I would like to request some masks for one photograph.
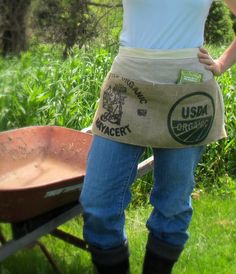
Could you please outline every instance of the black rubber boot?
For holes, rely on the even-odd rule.
[[[130,273],[129,268],[129,251],[127,242],[124,243],[124,244],[116,248],[112,249],[105,250],[92,246],[89,247],[92,257],[92,261],[97,270],[98,274],[128,274]]]
[[[149,250],[146,250],[143,267],[143,274],[171,274],[172,269],[176,261],[163,258],[153,253]]]
[[[99,274],[129,274],[129,260],[127,259],[123,261],[122,262],[110,265],[109,264],[105,265],[99,264],[94,262],[94,264],[98,273]]]
[[[175,263],[178,259],[184,247],[182,246],[174,246],[162,241],[155,237],[150,233],[148,237],[148,239],[146,247],[146,252],[144,260],[143,269],[143,274],[171,274],[172,269]]]

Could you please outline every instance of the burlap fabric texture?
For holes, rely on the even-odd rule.
[[[147,81],[132,79],[129,74],[123,75],[115,73],[111,70],[102,86],[99,105],[93,123],[92,132],[97,135],[121,142],[135,145],[156,147],[163,148],[177,148],[204,145],[219,139],[226,137],[224,125],[224,107],[221,93],[219,87],[214,78],[207,79],[200,83],[174,84],[176,83],[155,83]],[[165,77],[168,72],[166,71]]]

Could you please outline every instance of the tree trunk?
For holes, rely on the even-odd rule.
[[[1,0],[0,7],[0,50],[3,55],[14,54],[19,54],[23,50],[25,50],[27,45],[26,32],[26,16],[31,0]]]
[[[87,0],[72,0],[70,6],[70,18],[67,25],[68,26],[66,30],[65,37],[65,48],[63,53],[63,57],[66,58],[71,48],[76,44],[77,40],[79,40],[79,45],[81,48],[84,44],[86,40],[86,33],[88,20],[85,16],[89,13],[88,9],[88,5],[86,1]]]

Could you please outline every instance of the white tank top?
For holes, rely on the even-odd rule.
[[[203,45],[204,39],[204,28],[206,19],[213,0],[123,0],[124,15],[123,18],[123,28],[120,37],[120,46],[137,48],[158,49],[170,49],[191,48],[195,48]]]

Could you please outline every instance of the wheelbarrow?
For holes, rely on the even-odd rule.
[[[6,222],[11,224],[13,234],[13,238],[7,241],[0,229],[0,262],[23,248],[37,243],[52,265],[56,273],[60,273],[59,268],[45,247],[37,240],[43,236],[49,234],[85,250],[89,249],[85,241],[63,231],[58,229],[58,227],[68,221],[82,213],[82,208],[78,201],[78,198],[81,191],[86,169],[86,162],[92,139],[89,128],[79,131],[63,127],[51,126],[34,126],[1,132],[0,135],[0,222]],[[137,177],[142,177],[152,169],[153,158],[151,157],[139,164],[138,169]]]

